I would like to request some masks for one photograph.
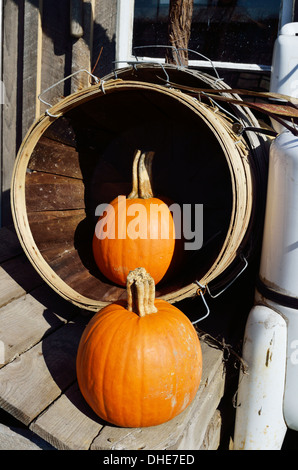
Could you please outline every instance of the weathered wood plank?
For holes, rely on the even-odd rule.
[[[5,85],[5,104],[1,105],[2,109],[2,150],[1,169],[2,173],[1,184],[1,220],[3,226],[11,222],[10,209],[10,188],[14,162],[21,136],[17,124],[18,120],[19,98],[18,75],[17,71],[20,69],[18,61],[18,52],[19,48],[18,35],[22,25],[21,17],[22,13],[21,1],[17,4],[14,0],[8,0],[3,3],[3,17],[6,19],[3,22],[3,77],[2,79]]]
[[[205,390],[204,397],[201,401],[201,406],[196,408],[189,418],[187,425],[182,435],[178,440],[175,446],[171,447],[171,449],[184,450],[200,449],[204,443],[204,439],[208,430],[209,423],[210,423],[217,407],[224,392],[224,383],[223,368],[219,368]]]
[[[84,322],[83,317],[79,317],[75,322],[70,322],[60,328],[23,354],[5,366],[0,369],[0,405],[2,408],[24,424],[28,425],[55,400],[60,396],[62,392],[74,382],[76,378],[75,363],[76,353],[80,337],[84,328]]]
[[[84,186],[83,181],[42,172],[34,172],[26,174],[26,200],[28,211],[61,210],[78,209],[82,209],[85,207],[84,200]]]
[[[88,318],[77,315],[78,309],[61,298],[46,285],[32,289],[32,280],[28,279],[28,267],[40,279],[27,259],[22,255],[2,263],[14,289],[19,285],[18,297],[14,301],[8,293],[8,303],[0,309],[0,339],[5,344],[6,364],[0,370],[0,406],[9,413],[23,423],[31,426],[32,431],[59,449],[115,449],[160,449],[164,448],[181,449],[207,447],[218,445],[220,422],[212,416],[222,393],[224,381],[222,358],[222,352],[209,346],[202,340],[203,360],[203,375],[199,392],[192,405],[176,419],[159,427],[134,430],[119,428],[107,425],[94,414],[81,395],[76,382],[75,360],[78,343]],[[31,294],[20,294],[27,290],[28,284],[31,289]]]
[[[23,82],[22,105],[22,139],[26,135],[27,131],[34,121],[36,117],[36,104],[37,94],[38,72],[39,47],[38,43],[40,38],[39,36],[40,28],[40,12],[39,8],[40,0],[32,0],[29,2],[24,2],[24,32],[23,41],[24,45],[23,50]]]
[[[40,285],[44,282],[43,281],[25,256],[22,253],[20,256],[3,262],[0,268],[0,282],[1,288],[0,307],[22,296],[27,292]]]
[[[143,428],[133,429],[110,426],[97,417],[86,403],[80,392],[76,383],[74,384],[62,395],[40,416],[31,424],[30,429],[47,441],[59,449],[88,449],[89,447],[94,450],[169,449],[182,449],[182,443],[187,450],[187,441],[195,442],[197,448],[202,445],[207,431],[209,422],[207,414],[212,418],[222,393],[224,380],[222,358],[222,352],[211,347],[203,342],[202,346],[204,362],[204,373],[199,393],[193,403],[178,417],[167,423],[150,428]],[[203,424],[200,420],[195,425],[203,430],[198,439],[193,434],[195,417],[202,418],[201,408],[205,413],[206,420]],[[209,407],[208,413],[205,411]]]
[[[55,120],[44,132],[43,136],[70,146],[75,147],[76,145],[76,138],[75,133],[69,121],[65,116],[61,116],[60,118]]]
[[[22,248],[19,242],[17,235],[13,226],[8,226],[10,227],[5,227],[1,228],[0,233],[0,264],[4,261],[14,257],[22,253]]]
[[[92,69],[95,65],[94,74],[99,77],[102,77],[111,72],[114,67],[113,61],[115,60],[115,36],[117,17],[117,0],[103,0],[100,2],[94,1],[94,26],[92,60]],[[102,47],[102,52],[99,61],[97,61]],[[120,64],[116,64],[116,69]]]
[[[76,230],[81,221],[85,219],[85,211],[81,208],[80,210],[62,211],[50,211],[32,212],[28,213],[28,220],[33,237],[37,245],[41,252],[44,250],[50,249],[56,246],[66,249],[74,248],[75,234]],[[63,252],[61,249],[60,256]]]
[[[67,76],[71,73],[71,67],[72,45],[70,36],[69,13],[69,2],[57,0],[53,0],[50,2],[47,1],[43,2],[43,19],[42,23],[43,29],[42,44],[43,42],[42,58],[41,81],[41,90],[42,92]],[[41,112],[43,112],[57,102],[64,96],[68,94],[66,87],[70,84],[61,83],[42,95],[42,98],[50,104],[49,106],[41,104]]]
[[[51,267],[65,283],[81,294],[88,297],[96,300],[100,300],[108,302],[126,298],[126,293],[125,288],[116,286],[104,278],[104,277],[99,271],[90,255],[85,259],[86,263],[83,262],[84,256],[80,258],[80,252],[75,249],[70,249],[63,252],[61,251],[59,256],[53,257],[53,259],[49,261]],[[43,256],[48,257],[50,252],[47,250],[43,252]]]
[[[60,450],[88,450],[93,440],[98,434],[105,424],[95,415],[83,399],[76,383],[75,383],[39,417],[30,425],[30,429],[55,447]]]
[[[221,423],[222,425],[221,415],[219,410],[216,410],[211,420],[210,421],[205,434],[203,442],[199,450],[217,450],[220,444],[221,432]]]
[[[0,366],[1,367],[26,351],[39,342],[42,338],[51,333],[76,315],[79,311],[73,305],[65,301],[46,285],[42,285],[28,294],[8,303],[0,309],[0,338],[3,349],[4,357]]]
[[[74,148],[59,142],[57,142],[42,136],[33,151],[28,166],[28,168],[32,170],[45,172],[63,176],[65,176],[82,179],[82,173],[80,168],[78,152]]]
[[[80,10],[77,4],[76,7],[76,12],[70,8],[70,16],[71,25],[76,25],[80,26],[81,33],[79,37],[77,35],[77,40],[73,41],[72,50],[72,73],[76,72],[83,69],[91,73],[91,60],[93,36],[93,4],[92,0],[86,0],[82,2],[80,0]],[[85,71],[73,76],[71,82],[71,93],[73,93],[91,85],[91,77]],[[79,10],[81,13],[81,24],[75,21],[75,13]],[[75,6],[73,2],[71,2],[71,6]]]
[[[212,348],[202,341],[203,365],[203,371],[201,384],[197,394],[191,405],[178,416],[172,420],[159,426],[145,428],[131,429],[123,429],[106,425],[90,447],[94,450],[116,450],[167,449],[171,448],[180,450],[182,445],[188,446],[184,436],[190,437],[188,431],[192,433],[195,426],[201,427],[204,432],[200,435],[198,441],[192,434],[191,437],[195,441],[196,449],[201,446],[209,422],[207,416],[203,426],[200,420],[190,428],[188,428],[190,421],[203,410],[207,413],[206,408],[209,408],[208,412],[211,418],[217,407],[223,392],[224,376],[223,372],[222,353],[220,350]]]
[[[0,450],[54,450],[54,448],[45,441],[35,435],[30,431],[25,429],[11,428],[0,423]]]
[[[83,33],[83,2],[80,0],[70,0],[70,33],[72,37],[78,38],[82,37]]]

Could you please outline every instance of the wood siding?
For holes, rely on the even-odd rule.
[[[85,69],[100,77],[114,69],[117,0],[3,0],[3,39],[2,46],[3,64],[2,79],[5,89],[5,102],[1,107],[1,129],[1,225],[6,225],[11,221],[10,206],[10,193],[11,179],[15,158],[22,141],[31,125],[47,107],[38,99],[38,95],[51,86],[74,72]],[[79,73],[74,77],[63,82],[42,95],[43,99],[51,104],[89,84],[89,76],[85,73]]]

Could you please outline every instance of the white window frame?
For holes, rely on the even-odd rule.
[[[132,43],[134,15],[134,6],[135,0],[118,0],[117,5],[117,16],[116,39],[116,68],[126,67],[130,63],[135,61],[144,62],[164,63],[166,61],[162,58],[142,57],[138,56],[137,58],[132,55]],[[265,65],[255,64],[211,61],[211,58],[206,60],[189,60],[189,66],[197,67],[201,67],[232,70],[241,71],[258,71],[262,72],[267,71],[271,72],[271,65]],[[285,24],[292,21],[293,9],[293,0],[281,0],[279,25],[279,29]]]

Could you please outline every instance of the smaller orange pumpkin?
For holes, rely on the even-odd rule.
[[[192,401],[199,387],[202,371],[202,355],[200,343],[195,329],[189,319],[177,308],[163,300],[155,299],[155,285],[151,276],[142,268],[138,268],[127,275],[127,303],[120,302],[109,305],[97,313],[88,324],[81,338],[77,355],[77,379],[82,394],[89,405],[101,418],[117,426],[132,427],[154,426],[170,420],[183,411]]]
[[[129,272],[141,265],[151,274],[156,284],[167,277],[173,272],[173,268],[178,266],[181,248],[181,239],[177,240],[173,216],[167,204],[161,199],[154,196],[152,189],[152,160],[155,152],[144,152],[137,150],[134,157],[132,175],[133,185],[131,193],[127,197],[119,196],[109,203],[105,211],[105,215],[100,217],[96,226],[92,244],[94,259],[102,274],[113,283],[124,286]]]

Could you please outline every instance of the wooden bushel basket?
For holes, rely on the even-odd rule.
[[[11,195],[12,211],[16,230],[25,253],[37,271],[48,284],[63,297],[84,309],[95,311],[116,300],[125,298],[125,289],[112,284],[96,269],[91,250],[91,243],[96,222],[95,210],[98,204],[110,201],[120,194],[128,194],[131,189],[132,159],[136,148],[148,148],[155,151],[153,166],[154,192],[181,204],[204,204],[204,241],[201,250],[187,251],[185,263],[168,282],[156,286],[156,296],[172,302],[195,295],[198,288],[196,281],[205,286],[223,274],[234,261],[249,234],[255,203],[255,179],[250,161],[250,149],[245,139],[233,133],[231,120],[211,104],[207,105],[178,90],[159,84],[142,81],[111,79],[102,84],[93,85],[64,99],[52,107],[50,115],[45,113],[32,125],[19,150],[14,169]]]

